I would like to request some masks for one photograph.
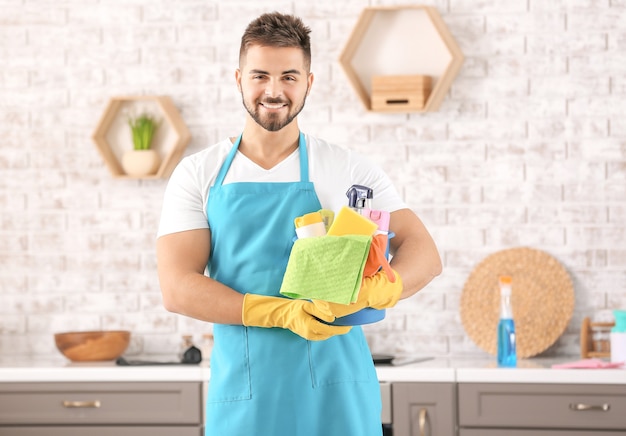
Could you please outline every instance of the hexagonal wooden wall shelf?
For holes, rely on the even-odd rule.
[[[93,134],[92,138],[112,175],[119,178],[168,178],[182,157],[191,137],[188,129],[169,96],[126,96],[111,98]],[[125,151],[133,149],[132,136],[128,121],[129,117],[134,117],[143,114],[148,114],[156,118],[159,124],[152,141],[151,148],[157,151],[162,161],[155,174],[147,176],[137,177],[126,174],[120,162]]]
[[[425,112],[438,110],[453,81],[460,69],[464,59],[462,52],[435,8],[428,6],[411,5],[407,6],[385,6],[364,8],[339,58],[340,63],[356,93],[368,111],[372,111],[372,76],[398,76],[421,75],[430,77],[431,88],[421,109],[405,110],[387,110],[387,112]]]

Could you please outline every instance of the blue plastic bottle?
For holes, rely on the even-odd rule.
[[[497,334],[497,356],[498,366],[505,367],[515,367],[517,363],[515,327],[511,303],[512,283],[512,278],[509,276],[500,276],[499,281],[501,301],[500,317]]]

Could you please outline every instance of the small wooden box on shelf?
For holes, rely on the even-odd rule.
[[[390,75],[380,76],[376,75],[371,78],[372,89],[371,104],[372,110],[390,112],[413,111],[423,110],[431,90],[431,77],[422,75]]]
[[[588,358],[610,358],[610,330],[616,324],[613,322],[591,322],[589,317],[585,317],[582,323],[580,337],[581,356],[583,359]]]
[[[399,5],[367,7],[363,9],[351,33],[339,58],[339,62],[355,92],[367,111],[384,112],[416,112],[420,113],[438,110],[454,79],[460,71],[464,58],[459,46],[436,9],[430,6],[416,5],[400,6]],[[385,103],[382,110],[374,108],[374,92],[370,87],[373,76],[390,75],[427,75],[430,79],[429,91],[425,96],[423,104],[412,107],[403,107],[395,106],[391,109]]]

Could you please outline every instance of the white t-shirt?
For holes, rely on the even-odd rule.
[[[323,208],[337,212],[349,203],[345,192],[354,184],[370,187],[373,191],[372,209],[383,210],[391,212],[407,207],[389,178],[380,168],[358,153],[328,143],[322,140],[306,135],[309,164],[309,180],[314,183],[316,193]],[[233,144],[228,138],[206,149],[184,158],[178,165],[172,174],[165,191],[158,236],[195,229],[209,228],[206,210],[210,187],[214,184],[218,173]],[[300,180],[300,164],[299,151],[297,148],[291,155],[274,167],[268,170],[262,168],[238,151],[224,180],[224,184],[239,182],[287,182]]]

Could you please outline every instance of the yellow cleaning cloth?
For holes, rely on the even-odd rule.
[[[294,243],[280,290],[280,294],[297,299],[315,299],[344,304],[348,304],[356,301],[360,288],[365,264],[369,251],[372,236],[358,235],[334,236],[322,236],[299,239]]]

